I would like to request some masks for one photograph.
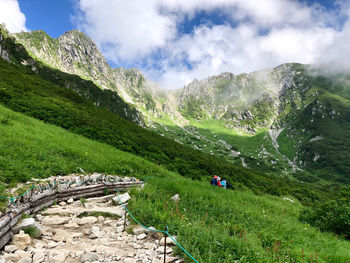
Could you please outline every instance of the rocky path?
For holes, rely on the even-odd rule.
[[[54,205],[31,218],[24,219],[18,224],[18,229],[24,228],[31,225],[33,229],[39,229],[39,233],[40,237],[36,239],[29,236],[22,231],[14,237],[11,244],[6,246],[0,257],[0,263],[9,263],[13,262],[26,263],[38,263],[45,262],[52,263],[97,262],[159,263],[164,261],[163,255],[164,249],[164,238],[160,235],[154,232],[149,232],[140,227],[132,227],[127,220],[129,230],[124,232],[124,209],[120,206],[115,206],[116,202],[112,200],[113,196],[104,196],[106,197],[88,199],[84,202],[70,200],[66,203],[63,202],[57,205]],[[171,256],[173,243],[168,237],[167,242],[167,262],[184,262],[180,258]],[[129,199],[128,193],[122,196],[123,202]]]

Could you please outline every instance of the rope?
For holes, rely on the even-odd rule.
[[[159,232],[165,234],[171,238],[179,248],[181,248],[194,262],[199,263],[192,255],[188,252],[178,243],[174,237],[169,234],[168,230],[163,230],[151,229],[145,226],[138,221],[132,214],[129,210],[121,201],[119,194],[119,189],[117,188],[116,190],[118,197],[120,205],[126,210],[131,218],[138,224],[142,227],[150,231],[157,232]]]

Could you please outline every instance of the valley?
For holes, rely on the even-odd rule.
[[[201,80],[194,80],[178,90],[163,90],[149,80],[138,69],[111,68],[95,43],[83,33],[77,30],[69,31],[55,40],[42,30],[12,34],[0,26],[0,196],[0,215],[7,213],[10,199],[25,192],[34,179],[39,180],[82,172],[131,177],[147,181],[143,188],[130,190],[131,199],[128,207],[142,224],[160,229],[168,226],[169,230],[190,253],[201,262],[347,262],[350,257],[348,202],[350,198],[350,153],[350,75],[339,73],[326,74],[321,68],[295,63],[283,64],[274,68],[243,74],[224,73]],[[120,246],[124,240],[128,250],[133,246],[146,246],[146,241],[139,241],[119,228],[122,220],[114,220],[109,226],[103,218],[92,216],[104,234],[96,240],[113,239],[112,246],[118,253],[126,253]],[[138,248],[133,256],[123,255],[131,262],[160,262],[159,237],[152,239],[151,249]],[[233,185],[232,189],[215,188],[208,183],[215,173],[225,178]],[[97,254],[105,262],[121,261],[116,253],[105,257],[107,248],[103,247]],[[178,248],[173,248],[171,257],[175,260],[191,262],[190,258]],[[79,252],[69,251],[64,257],[78,263],[83,254]],[[57,210],[66,211],[65,203],[48,208],[48,213]],[[48,244],[54,230],[45,228],[44,241]],[[62,239],[57,246],[64,251],[72,240]],[[97,251],[86,247],[79,241],[74,245],[91,254]],[[48,259],[57,252],[47,247],[44,258]],[[89,244],[90,225],[81,237]],[[24,254],[34,256],[36,252],[29,245]],[[80,210],[82,205],[77,202],[67,206]],[[4,254],[6,263],[11,262],[11,255]],[[69,215],[69,220],[78,222],[74,215]],[[43,243],[32,237],[33,244]],[[178,194],[177,202],[171,198]]]

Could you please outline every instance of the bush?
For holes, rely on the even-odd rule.
[[[326,231],[333,232],[339,235],[341,235],[350,240],[350,207],[349,202],[344,199],[339,199],[337,200],[332,200],[317,204],[309,208],[303,210],[300,216],[300,220],[318,228],[322,231]]]

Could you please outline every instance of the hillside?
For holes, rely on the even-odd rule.
[[[298,217],[304,207],[298,202],[293,203],[281,197],[255,195],[250,191],[237,190],[233,191],[214,188],[205,182],[191,180],[170,172],[137,156],[120,151],[108,145],[97,142],[69,132],[61,128],[51,125],[0,106],[0,128],[1,138],[0,165],[1,169],[0,186],[0,195],[6,195],[6,189],[20,181],[24,182],[32,178],[45,178],[51,175],[68,174],[82,168],[88,172],[96,171],[108,174],[116,174],[120,176],[134,176],[138,178],[152,177],[141,192],[136,190],[131,192],[133,199],[129,206],[134,215],[144,224],[162,229],[167,225],[171,234],[177,235],[180,243],[200,262],[212,262],[214,258],[218,262],[231,262],[238,259],[244,262],[310,262],[310,258],[317,258],[318,262],[344,262],[349,258],[350,243],[332,234],[322,233],[316,229],[298,221]],[[169,197],[179,193],[180,201],[175,204]],[[184,256],[178,249],[174,252]],[[6,204],[2,203],[3,209]]]
[[[84,137],[67,131],[59,127],[45,123],[35,119],[13,111],[0,105],[0,132],[1,136],[0,141],[1,148],[0,153],[0,195],[3,196],[6,188],[15,186],[19,182],[26,182],[33,178],[45,178],[55,175],[62,175],[80,171],[80,167],[87,172],[97,172],[109,174],[117,174],[123,176],[135,176],[139,178],[145,178],[149,176],[169,177],[173,176],[170,172],[157,165],[131,154],[118,150],[114,147],[91,140]]]
[[[161,91],[143,76],[141,72],[135,69],[112,69],[93,41],[81,32],[74,30],[65,33],[55,40],[42,31],[15,34],[16,39],[26,47],[32,56],[50,66],[65,72],[76,74],[85,79],[93,81],[106,95],[100,96],[96,105],[113,107],[115,102],[108,100],[112,94],[131,104],[136,111],[133,115],[128,114],[127,119],[135,121],[140,125],[178,142],[212,155],[218,156],[232,163],[274,174],[311,182],[344,184],[349,183],[350,155],[343,150],[339,151],[339,158],[332,158],[335,146],[345,150],[349,144],[349,138],[345,133],[350,127],[349,121],[346,117],[349,110],[349,76],[342,74],[330,74],[324,69],[315,68],[309,65],[293,64],[285,64],[272,69],[237,75],[228,72],[202,80],[195,80],[183,88],[173,91]],[[323,99],[328,93],[331,99],[336,94],[343,102],[341,106],[336,100],[328,100],[326,108],[322,108],[325,104],[319,104],[318,113],[305,110]],[[301,119],[316,123],[323,122],[328,124],[319,126],[301,122]],[[337,137],[331,128],[335,126],[342,135]],[[119,116],[126,118],[122,112],[116,112]]]
[[[267,193],[280,194],[293,193],[304,202],[309,203],[314,199],[321,198],[320,193],[314,192],[312,187],[306,193],[300,196],[301,188],[309,189],[306,185],[301,187],[295,182],[283,179],[277,179],[273,176],[266,175],[261,172],[249,170],[221,159],[180,144],[160,135],[142,128],[131,122],[121,118],[106,109],[96,106],[73,91],[65,87],[57,86],[61,83],[43,79],[39,73],[34,73],[28,69],[28,65],[20,65],[10,64],[4,60],[0,60],[0,103],[11,109],[64,128],[75,133],[113,146],[121,150],[135,154],[170,170],[175,171],[184,176],[196,179],[206,178],[215,173],[225,176],[236,186],[240,188],[244,185],[257,193]],[[50,70],[46,67],[41,65],[43,71]],[[15,53],[18,57],[20,54]]]
[[[167,225],[171,234],[177,235],[181,244],[201,262],[346,262],[350,257],[350,247],[348,229],[333,231],[339,220],[348,227],[348,209],[339,212],[339,219],[331,210],[321,211],[318,222],[321,230],[335,233],[325,233],[300,219],[305,212],[331,200],[337,209],[338,200],[349,201],[349,187],[316,184],[308,182],[319,178],[325,182],[347,183],[348,163],[348,150],[349,98],[346,88],[347,76],[321,78],[315,77],[305,78],[305,66],[294,64],[283,65],[266,73],[284,84],[277,89],[264,78],[262,99],[251,98],[250,93],[259,94],[261,87],[257,81],[261,76],[257,73],[237,76],[228,73],[192,84],[182,96],[180,91],[171,95],[178,103],[178,111],[187,124],[184,128],[168,115],[159,114],[151,104],[148,110],[126,103],[115,89],[103,88],[86,78],[62,72],[49,66],[47,62],[32,58],[23,47],[1,30],[0,47],[0,115],[0,194],[5,197],[9,188],[33,178],[45,178],[49,176],[67,174],[83,169],[88,172],[97,172],[150,179],[142,191],[132,190],[129,208],[142,223],[162,229]],[[216,188],[209,185],[210,176],[216,173],[233,183],[233,190]],[[79,32],[73,31],[75,41],[86,41]],[[132,116],[147,112],[151,122],[143,114],[139,122]],[[174,203],[170,198],[178,193],[181,199]],[[293,174],[298,180],[288,178],[293,167],[297,173]],[[232,82],[237,89],[228,96]],[[159,97],[165,105],[170,97]],[[203,100],[202,93],[213,100]],[[300,160],[307,161],[306,166],[300,165]],[[49,44],[56,49],[56,40]],[[321,228],[325,220],[328,228]],[[226,107],[215,107],[220,102]],[[241,104],[231,103],[241,99]],[[328,222],[328,216],[336,219]],[[145,130],[141,125],[150,125]],[[183,255],[178,249],[173,252]],[[235,97],[241,91],[243,96]],[[2,201],[2,209],[7,205]]]

